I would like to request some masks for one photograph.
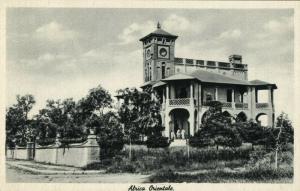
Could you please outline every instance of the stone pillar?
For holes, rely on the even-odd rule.
[[[100,160],[100,148],[96,139],[96,134],[95,136],[94,130],[90,129],[90,133],[87,138],[87,142],[88,143],[84,144],[84,148],[86,152],[84,153],[86,154],[85,159],[87,160],[83,161],[82,167],[83,166],[85,166],[89,164],[99,162]]]
[[[27,142],[27,147],[26,145],[27,153],[27,160],[34,160],[34,143],[32,142]]]

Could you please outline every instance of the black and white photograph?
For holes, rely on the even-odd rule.
[[[297,143],[294,139],[295,119],[300,116],[296,113],[295,48],[295,8],[209,8],[159,7],[127,7],[6,7],[5,93],[3,133],[5,137],[5,154],[3,149],[5,183],[126,183],[125,191],[154,190],[175,190],[176,184],[225,183],[249,183],[253,185],[259,183],[291,185],[295,183],[294,166],[294,149]]]

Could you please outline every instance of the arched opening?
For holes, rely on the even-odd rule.
[[[231,117],[231,115],[228,111],[224,111],[223,114],[225,117]]]
[[[170,135],[171,139],[184,139],[188,137],[189,137],[190,133],[188,120],[190,115],[188,111],[189,110],[183,109],[172,109],[169,114],[171,119],[170,126]]]
[[[266,113],[259,113],[256,117],[256,119],[257,123],[261,125],[262,126],[267,126],[268,124],[268,118]]]
[[[247,117],[245,113],[244,112],[240,112],[237,116],[236,121],[241,122],[246,122],[247,121]]]

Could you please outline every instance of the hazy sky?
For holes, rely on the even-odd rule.
[[[114,95],[117,89],[128,87],[139,87],[142,83],[142,45],[138,39],[155,30],[157,21],[161,22],[163,29],[180,37],[176,40],[175,56],[179,57],[227,61],[230,54],[242,54],[243,62],[248,65],[249,80],[258,79],[276,83],[279,89],[275,91],[275,107],[277,115],[282,110],[292,116],[294,103],[293,98],[294,60],[294,38],[293,11],[288,9],[227,10],[217,9],[103,9],[49,9],[43,8],[26,9],[16,8],[7,10],[7,106],[14,104],[16,94],[33,94],[37,102],[33,110],[33,114],[45,105],[47,99],[61,99],[72,97],[76,100],[86,95],[88,90],[100,84]]]

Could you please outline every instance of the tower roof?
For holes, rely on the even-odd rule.
[[[144,37],[140,39],[140,41],[144,41],[145,39],[150,37],[153,36],[163,37],[167,37],[175,39],[179,38],[178,37],[177,35],[174,35],[170,33],[165,31],[166,30],[161,29],[161,25],[158,21],[157,28],[157,29]]]

